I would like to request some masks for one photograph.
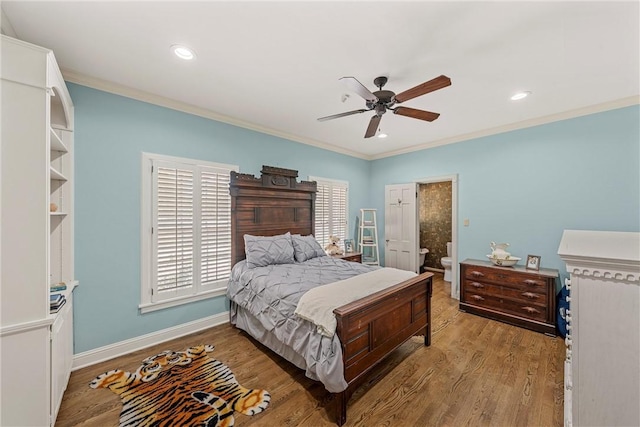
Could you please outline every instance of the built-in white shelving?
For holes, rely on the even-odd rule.
[[[68,180],[63,174],[58,171],[53,167],[50,167],[50,178],[51,180],[66,181]]]
[[[73,186],[73,104],[53,54],[50,50],[2,35],[0,48],[2,89],[1,93],[3,109],[1,119],[2,163],[13,167],[2,169],[0,198],[2,246],[1,253],[2,288],[0,338],[1,359],[0,370],[1,402],[0,425],[29,426],[53,426],[69,378],[73,356],[73,290],[78,284],[74,276],[73,228],[74,221]],[[50,313],[50,284],[67,283],[64,293],[66,302],[57,313]]]
[[[60,152],[64,153],[68,153],[68,150],[66,146],[63,142],[62,140],[57,134],[54,129],[55,128],[50,128],[50,139],[51,143],[50,150]]]

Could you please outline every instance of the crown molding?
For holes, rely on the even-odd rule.
[[[640,95],[638,95],[607,102],[549,115],[514,123],[486,129],[426,143],[403,149],[396,150],[370,156],[370,160],[375,160],[413,152],[464,141],[498,134],[554,122],[621,108],[640,104]]]
[[[629,97],[532,119],[491,128],[429,142],[397,150],[390,151],[374,155],[368,155],[311,139],[295,135],[258,125],[214,112],[210,110],[101,79],[89,76],[72,70],[62,69],[63,76],[66,81],[110,93],[194,115],[303,144],[369,161],[405,154],[469,140],[526,128],[597,113],[640,104],[640,95]]]
[[[63,76],[66,81],[110,93],[190,114],[273,136],[330,151],[366,160],[371,160],[370,156],[322,142],[279,131],[274,129],[262,126],[217,113],[210,110],[172,99],[136,89],[66,69],[62,69]]]

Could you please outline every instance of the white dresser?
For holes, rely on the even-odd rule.
[[[640,426],[640,232],[617,232],[565,230],[557,253],[565,262],[570,275],[569,292],[568,330],[566,339],[567,353],[565,364],[565,426]]]

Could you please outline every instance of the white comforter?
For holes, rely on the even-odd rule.
[[[392,268],[381,268],[376,270],[346,279],[311,289],[302,295],[295,311],[296,315],[315,324],[319,333],[328,337],[333,337],[337,324],[333,310],[336,308],[389,287],[416,276],[416,273]]]

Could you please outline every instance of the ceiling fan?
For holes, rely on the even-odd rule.
[[[355,110],[324,117],[318,118],[317,121],[324,121],[370,111],[375,111],[375,115],[371,119],[367,128],[364,138],[369,138],[375,135],[382,116],[387,110],[391,110],[395,114],[431,122],[437,119],[440,114],[428,111],[399,106],[392,108],[397,104],[451,85],[451,81],[449,77],[442,75],[409,89],[396,95],[394,92],[382,89],[387,82],[388,78],[383,76],[378,77],[374,79],[374,84],[380,89],[372,93],[354,77],[344,77],[340,79],[349,88],[365,99],[367,108]]]

